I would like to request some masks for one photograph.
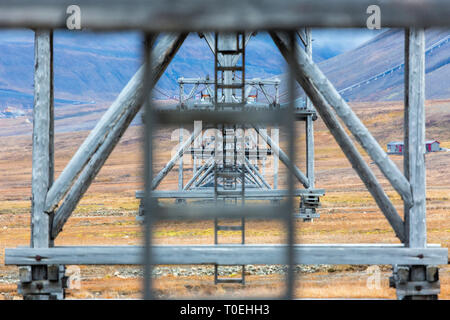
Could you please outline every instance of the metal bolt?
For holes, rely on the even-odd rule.
[[[415,286],[415,290],[417,291],[421,291],[422,290],[422,286],[418,285],[419,286]]]
[[[419,259],[423,259],[424,257],[424,255],[423,254],[419,254],[418,257]]]
[[[43,287],[42,283],[37,283],[36,287],[38,290],[42,290],[43,288]]]
[[[42,257],[40,255],[36,255],[35,258],[36,261],[41,261]]]

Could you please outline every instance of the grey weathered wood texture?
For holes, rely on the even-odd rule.
[[[191,135],[178,149],[176,153],[165,166],[153,179],[152,184],[152,188],[155,189],[161,182],[164,178],[172,169],[175,165],[178,160],[182,157],[185,152],[196,139],[202,132],[201,128],[195,128],[193,133]]]
[[[245,171],[246,171],[244,180],[248,181],[248,182],[250,185],[260,187],[258,188],[263,188],[263,184],[257,179],[256,175],[255,175],[247,164],[244,164],[244,167]],[[247,187],[247,182],[246,185]]]
[[[93,180],[131,122],[141,107],[143,100],[143,83],[142,79],[145,68],[143,65],[132,78],[77,151],[50,190],[46,205],[48,213],[52,211],[67,191],[69,191],[60,208],[56,211],[54,220],[52,234],[54,238],[60,232],[62,227]],[[155,82],[159,79],[184,40],[187,35],[171,34],[162,37],[154,49],[154,54],[156,58],[152,67]]]
[[[405,133],[404,171],[406,176],[410,183],[413,196],[413,202],[411,208],[405,207],[405,223],[407,243],[410,247],[422,247],[426,246],[427,239],[426,220],[426,209],[425,148],[425,31],[421,29],[412,28],[406,31],[405,51],[405,119],[404,123]]]
[[[235,30],[299,29],[304,26],[315,27],[366,27],[367,14],[366,10],[369,5],[379,5],[382,11],[382,27],[406,27],[414,25],[419,27],[434,26],[449,26],[450,7],[447,0],[411,0],[407,1],[389,0],[274,0],[228,0],[226,7],[221,0],[172,0],[168,6],[167,0],[124,0],[120,1],[100,0],[95,1],[79,0],[75,3],[82,9],[82,27],[92,29],[142,29],[148,31],[178,31]],[[75,2],[68,0],[40,0],[38,4],[32,0],[0,0],[0,27],[21,27],[66,28],[66,8]]]
[[[259,205],[249,204],[245,206],[245,210],[243,210],[241,206],[230,206],[224,203],[212,204],[214,202],[210,202],[210,204],[190,205],[184,206],[170,206],[159,207],[158,210],[151,213],[160,220],[204,220],[220,218],[227,219],[239,219],[243,218],[250,219],[285,219],[287,213],[292,212],[291,208],[287,208],[285,202],[278,205],[265,204]]]
[[[160,198],[213,198],[214,194],[213,190],[206,191],[192,190],[175,191],[161,190],[154,190],[151,197]],[[254,190],[249,189],[245,191],[246,198],[280,198],[289,196],[288,190],[277,189],[277,190],[272,189]],[[309,195],[313,195],[320,196],[324,195],[324,189],[294,189],[293,196]],[[136,191],[136,198],[144,198],[144,192],[142,191]]]
[[[306,173],[309,183],[309,188],[315,188],[314,160],[314,133],[312,116],[307,116],[305,123],[306,145]]]
[[[273,156],[273,189],[278,189],[278,183],[279,165],[279,157],[277,153],[274,153]],[[279,141],[279,129],[278,125],[275,125],[273,130],[271,130],[271,134],[275,141]]]
[[[179,160],[178,180],[178,190],[183,190],[184,176],[183,175],[183,156],[181,156]],[[179,144],[182,145],[183,141],[183,127],[180,127],[179,130]]]
[[[422,248],[407,248],[400,245],[338,245],[319,244],[315,245],[294,245],[294,264],[409,264],[416,265],[439,264],[446,264],[448,257],[447,248],[432,247]],[[153,263],[166,265],[175,264],[214,264],[229,265],[238,264],[242,265],[251,264],[285,264],[288,245],[240,245],[161,245],[153,246],[151,250]],[[63,264],[85,265],[96,264],[142,264],[144,247],[136,246],[97,246],[93,247],[81,247],[27,248],[5,249],[5,265],[30,265]],[[41,256],[38,262],[35,256]]]
[[[53,131],[53,124],[51,123],[53,119],[52,68],[51,64],[53,52],[52,45],[52,32],[48,30],[36,30],[35,34],[34,97],[33,122],[33,141],[32,164],[32,213],[31,226],[32,232],[31,245],[35,247],[48,247],[50,244],[50,217],[45,211],[45,203],[48,190],[53,177]]]
[[[53,211],[72,185],[77,177],[95,154],[99,154],[99,148],[103,145],[107,146],[100,153],[102,158],[106,158],[112,150],[111,146],[104,142],[109,138],[109,143],[115,145],[130,122],[138,112],[143,102],[143,96],[142,91],[143,85],[142,80],[144,69],[143,65],[131,79],[108,110],[103,116],[77,151],[49,191],[46,206],[47,213]],[[159,79],[186,37],[186,34],[168,34],[161,39],[155,48],[155,55],[157,58],[153,67],[155,79],[155,81]]]
[[[261,174],[257,168],[253,165],[251,163],[249,159],[245,157],[245,166],[248,172],[259,186],[262,187],[263,184],[265,188],[271,189],[271,187]],[[258,180],[259,178],[259,182]]]
[[[291,161],[284,151],[262,130],[257,126],[254,126],[254,127],[258,134],[259,134],[272,150],[286,166],[286,167],[290,168],[291,166]],[[292,164],[292,172],[295,176],[302,184],[305,188],[309,188],[309,183],[308,179],[300,170],[295,164]]]
[[[198,169],[194,175],[186,184],[183,189],[184,190],[188,190],[201,174],[201,173],[205,171],[207,167],[216,165],[214,163],[214,159],[215,158],[211,157]]]
[[[308,178],[309,182],[310,188],[314,188],[315,183],[314,166],[314,132],[312,115],[306,117],[305,125],[306,143],[306,174]],[[312,59],[312,33],[311,28],[305,28],[303,35],[304,40],[305,50],[308,56]],[[308,97],[306,100],[306,109],[310,110],[314,109],[310,99]],[[299,32],[299,36],[301,37]]]
[[[208,168],[198,179],[195,183],[196,188],[197,187],[201,185],[205,180],[212,172],[213,171],[216,164],[215,162],[214,165],[208,167]]]
[[[365,126],[340,95],[333,85],[301,47],[297,45],[299,70],[305,77],[309,78],[312,84],[328,103],[336,112],[336,113],[342,120],[356,139],[361,145],[380,169],[384,175],[403,199],[408,206],[412,203],[412,196],[409,182],[395,164],[381,147]],[[287,41],[282,33],[277,33],[275,36],[283,42],[287,44]]]
[[[213,54],[215,54],[215,42],[214,33],[212,32],[207,32],[205,33],[201,33],[201,37],[203,37],[208,45],[208,46]],[[226,57],[221,53],[219,53],[218,56],[218,60],[220,65],[225,66],[226,62],[225,61]],[[236,65],[238,62],[241,56],[240,52],[239,54],[235,55],[232,56],[231,65]],[[244,41],[245,47],[250,40],[253,34],[252,32],[246,32]]]
[[[296,78],[299,83],[312,101],[315,106],[317,111],[341,148],[349,161],[373,197],[379,207],[393,228],[396,235],[403,243],[406,240],[403,221],[370,168],[364,160],[342,126],[335,117],[329,104],[318,90],[312,83],[308,77],[295,65],[290,67],[297,69]],[[284,41],[276,34],[272,33],[271,36],[283,55],[287,58],[290,52]],[[299,48],[297,51],[303,50]]]

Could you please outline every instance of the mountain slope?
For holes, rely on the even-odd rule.
[[[56,31],[54,37],[55,98],[57,106],[93,102],[99,105],[103,102],[111,102],[141,65],[142,41],[139,33],[128,32],[116,33],[98,33],[63,31]],[[0,32],[0,110],[8,106],[31,109],[33,101],[34,35],[32,31],[21,30]],[[212,77],[214,69],[213,63],[214,58],[206,42],[195,34],[190,34],[158,83],[156,97],[164,99],[178,94],[176,79],[180,77],[204,77],[208,74]],[[263,78],[275,76],[283,72],[286,64],[267,33],[259,33],[249,41],[247,48],[247,76]],[[314,58],[319,62],[343,52],[347,48],[341,47],[332,48],[332,43],[324,43],[318,40],[319,44],[314,51]],[[318,34],[318,38],[324,38],[323,32]]]
[[[357,48],[319,63],[319,67],[347,101],[387,101],[403,99],[404,73],[404,30],[390,29],[365,43]],[[426,30],[426,99],[444,99],[450,97],[450,71],[450,30],[438,29]],[[282,90],[285,98],[286,92],[285,86]],[[280,79],[286,79],[286,75],[281,75]]]

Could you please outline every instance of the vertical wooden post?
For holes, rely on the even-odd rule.
[[[178,187],[179,191],[183,190],[183,156],[180,156],[179,164],[178,181]],[[179,145],[181,146],[183,142],[183,126],[180,126],[179,131]]]
[[[405,204],[405,231],[407,239],[406,246],[414,248],[423,248],[427,246],[426,205],[426,180],[425,157],[425,30],[412,28],[405,31],[405,101],[404,124],[405,135],[404,140],[405,147],[404,158],[404,173],[410,184],[413,201],[411,205]],[[438,276],[429,279],[427,266],[417,266],[411,265],[409,269],[409,275],[407,281],[415,291],[404,291],[401,285],[397,285],[397,296],[402,299],[436,299],[439,289]],[[424,283],[429,287],[431,282],[434,290],[422,295]]]
[[[178,188],[180,191],[183,190],[183,156],[181,156],[179,162],[179,171],[178,184]],[[179,97],[180,108],[182,108],[183,101],[184,97],[184,84],[182,83],[180,83],[180,99]],[[179,144],[181,147],[183,140],[183,126],[180,126],[179,131]]]
[[[309,188],[313,188],[315,187],[314,164],[314,135],[313,122],[312,115],[308,115],[305,122],[306,140],[306,161],[307,165],[306,172],[309,183]]]
[[[53,107],[52,68],[51,64],[52,60],[52,31],[37,30],[35,34],[35,63],[34,86],[33,136],[32,173],[32,231],[31,246],[39,248],[49,247],[50,243],[50,222],[49,216],[45,211],[45,202],[47,193],[53,181]]]
[[[50,238],[51,218],[45,211],[45,205],[47,193],[53,181],[54,175],[54,142],[53,87],[53,32],[48,30],[35,30],[35,37],[34,107],[33,112],[33,141],[32,164],[32,191],[31,234],[31,247],[40,248],[46,248],[52,246],[53,242]],[[19,291],[21,291],[25,299],[50,299],[50,295],[46,294],[41,294],[37,291],[31,290],[24,284],[19,284]],[[31,281],[42,280],[48,279],[48,271],[47,266],[33,266],[31,269]]]
[[[277,152],[272,151],[273,159],[273,189],[278,189],[278,179],[279,161],[279,156]],[[277,124],[271,131],[272,138],[278,145],[279,141],[279,128]]]
[[[425,165],[425,52],[425,41],[423,29],[410,29],[406,31],[405,52],[405,111],[404,115],[405,119],[405,136],[404,173],[406,177],[410,182],[413,199],[412,206],[405,206],[405,222],[408,246],[421,248],[426,246],[426,211],[425,200],[426,196]]]
[[[306,146],[306,160],[307,166],[306,171],[309,184],[310,189],[315,187],[314,164],[314,135],[313,122],[312,115],[308,115],[305,122]],[[312,59],[312,40],[311,31],[310,27],[305,29],[306,39],[306,52],[308,56]],[[313,107],[311,100],[307,97],[306,104],[306,108],[312,111]]]

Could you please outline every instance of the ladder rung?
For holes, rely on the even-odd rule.
[[[243,66],[217,66],[217,70],[220,71],[243,71]]]
[[[224,50],[219,50],[218,48],[217,53],[218,53],[226,55],[236,55],[242,52],[244,50],[240,49]]]
[[[242,225],[240,226],[233,226],[217,225],[216,228],[217,231],[242,231],[244,229]]]

